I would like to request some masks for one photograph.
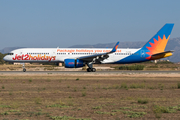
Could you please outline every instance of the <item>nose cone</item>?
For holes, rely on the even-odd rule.
[[[6,55],[3,59],[4,61],[8,61],[8,57]]]

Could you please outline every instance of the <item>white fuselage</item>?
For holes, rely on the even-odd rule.
[[[21,49],[17,49],[12,51],[6,56],[4,58],[5,61],[14,62],[52,62],[64,62],[65,59],[75,59],[79,57],[86,56],[90,56],[90,55],[106,53],[111,51],[111,49],[101,48],[23,48]],[[116,49],[118,50],[114,53],[108,55],[110,56],[106,59],[101,62],[103,63],[112,63],[116,62],[133,54],[139,50],[140,49]]]

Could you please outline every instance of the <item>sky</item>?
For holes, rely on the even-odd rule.
[[[103,43],[110,43],[119,41],[122,42],[147,41],[166,23],[173,23],[175,24],[170,38],[180,37],[180,0],[111,0],[0,0],[0,49],[7,47],[31,47],[51,48],[60,47],[65,48],[74,45],[94,44]]]

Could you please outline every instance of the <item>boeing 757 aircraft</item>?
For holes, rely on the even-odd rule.
[[[164,51],[174,25],[169,23],[170,24],[166,24],[152,37],[142,48],[136,49],[120,49],[122,48],[117,49],[119,44],[119,42],[118,41],[114,47],[115,48],[110,49],[88,48],[29,48],[17,49],[12,51],[2,59],[6,60],[4,61],[13,62],[18,62],[22,63],[31,62],[49,62],[64,63],[65,68],[78,68],[82,67],[86,65],[88,66],[87,71],[88,72],[95,72],[96,70],[97,69],[93,68],[93,64],[101,64],[105,63],[118,64],[137,63],[142,62],[163,58],[171,56],[173,51]],[[25,72],[26,70],[24,64],[23,67],[23,71]]]

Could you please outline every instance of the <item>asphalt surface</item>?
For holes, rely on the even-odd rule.
[[[28,71],[24,72],[20,71],[0,71],[0,75],[5,74],[28,74],[26,75],[31,74],[70,74],[74,75],[72,74],[76,75],[79,74],[77,75],[84,74],[149,74],[147,73],[152,74],[180,74],[180,71],[98,71],[94,72],[78,71]]]

